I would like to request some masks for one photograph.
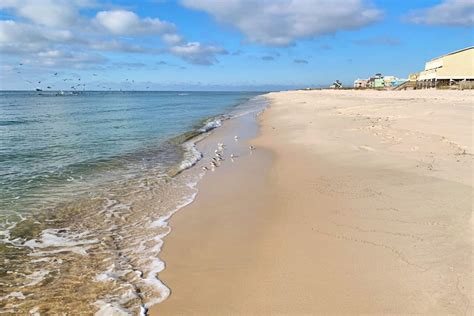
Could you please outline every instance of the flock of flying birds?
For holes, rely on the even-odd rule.
[[[55,72],[50,76],[57,80],[55,81],[61,80],[65,83],[69,83],[72,85],[69,87],[70,91],[77,93],[81,91],[86,91],[86,82],[82,81],[80,77],[76,78],[62,78],[59,72]],[[44,80],[39,80],[35,82],[25,79],[25,81],[31,85],[36,85],[35,91],[39,92],[44,91],[48,91],[60,90],[58,89],[54,89],[55,85],[50,83],[48,83]],[[99,83],[95,86],[100,90],[106,90],[110,91],[113,89],[103,84]],[[126,84],[134,84],[136,80],[131,80],[127,78],[125,81]],[[16,73],[20,75],[22,74],[21,68],[16,68]],[[98,78],[98,74],[94,73],[91,75]],[[17,64],[21,67],[25,64],[22,63]],[[147,86],[146,88],[147,90],[151,87]]]

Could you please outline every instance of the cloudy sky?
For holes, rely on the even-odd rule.
[[[55,89],[67,89],[72,81],[82,80],[88,89],[98,90],[103,89],[203,90],[275,89],[326,85],[337,79],[347,84],[359,77],[367,77],[376,72],[404,77],[423,68],[426,60],[473,44],[474,1],[470,0],[367,0],[103,0],[0,0],[0,89],[33,89],[39,85],[47,85]]]

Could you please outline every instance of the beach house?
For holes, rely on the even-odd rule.
[[[356,79],[353,84],[353,87],[357,89],[364,88],[373,88],[378,89],[389,88],[393,88],[399,86],[409,80],[400,78],[391,75],[385,76],[380,73],[378,73],[373,76],[367,79]]]
[[[384,86],[384,82],[383,75],[380,73],[378,73],[368,79],[367,86],[370,88],[383,88]]]
[[[353,87],[356,88],[367,88],[368,80],[369,79],[356,79],[354,82]]]
[[[474,88],[474,46],[466,48],[443,55],[426,62],[424,70],[420,72],[417,81],[417,88],[446,87],[457,85],[461,87],[470,88]]]

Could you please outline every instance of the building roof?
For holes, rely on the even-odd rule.
[[[470,46],[459,50],[448,53],[432,59],[429,61],[432,61],[438,59],[439,59],[446,56],[451,55],[462,52],[463,51],[469,50],[470,49],[474,49],[474,46]]]

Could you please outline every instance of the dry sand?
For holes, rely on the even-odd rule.
[[[151,315],[319,315],[390,314],[465,315],[473,313],[472,235],[473,163],[473,92],[424,90],[425,91],[299,91],[268,94],[272,106],[260,117],[260,135],[251,142],[258,148],[253,155],[244,154],[233,163],[227,161],[213,173],[209,173],[199,185],[200,191],[194,203],[177,213],[171,220],[172,232],[165,240],[162,256],[168,267],[159,276],[173,291],[168,300],[152,308]],[[211,143],[225,138],[239,124],[232,122],[209,139]]]

